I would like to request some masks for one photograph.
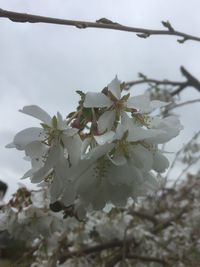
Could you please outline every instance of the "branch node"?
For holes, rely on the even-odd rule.
[[[150,35],[150,33],[141,33],[136,35],[139,37],[142,38],[148,38]]]
[[[147,78],[147,76],[140,72],[138,73],[138,77],[143,79],[146,80]]]
[[[185,37],[181,39],[177,39],[177,43],[178,42],[182,44],[186,41],[190,39]]]
[[[162,25],[167,28],[170,32],[174,32],[175,31],[173,27],[172,26],[169,21],[162,21]]]
[[[112,24],[117,25],[115,24],[119,25],[121,24],[112,21],[106,18],[101,18],[97,20],[96,19],[96,23],[105,24]]]
[[[87,26],[86,23],[77,23],[75,26],[80,29],[84,29],[88,27]]]

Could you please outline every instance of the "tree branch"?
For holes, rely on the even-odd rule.
[[[157,225],[159,222],[155,216],[149,213],[142,211],[138,211],[134,210],[127,213],[133,215],[131,216],[136,216],[142,219],[145,219],[151,222],[155,225]]]
[[[133,81],[126,82],[125,85],[124,90],[130,90],[130,88],[136,85],[141,84],[147,84],[159,86],[160,85],[168,85],[172,87],[177,87],[175,90],[170,93],[172,97],[173,96],[177,95],[181,92],[186,88],[188,87],[192,87],[196,89],[199,93],[200,91],[200,81],[196,78],[187,70],[182,66],[181,65],[180,70],[182,74],[186,79],[186,81],[173,81],[165,79],[166,80],[160,80],[148,78],[143,74],[139,73],[139,76],[141,79]]]
[[[159,259],[161,258],[155,257],[145,256],[137,254],[127,254],[127,258],[130,259],[135,259],[146,262],[153,262],[162,264],[164,266],[168,266],[168,263],[163,259]]]
[[[45,23],[61,25],[72,26],[76,27],[80,29],[90,28],[94,28],[109,29],[137,33],[137,36],[141,38],[146,38],[152,35],[168,35],[181,37],[181,39],[176,40],[180,43],[183,43],[188,40],[191,40],[200,42],[200,37],[195,36],[181,32],[175,30],[168,21],[166,22],[163,21],[162,24],[168,30],[155,30],[143,28],[139,28],[126,26],[112,21],[105,18],[100,19],[95,22],[83,21],[71,20],[49,17],[34,15],[25,13],[21,13],[0,9],[0,17],[9,19],[14,22],[19,22],[23,23],[27,22],[32,23]]]
[[[186,101],[179,104],[171,105],[173,106],[169,105],[169,107],[167,109],[168,111],[173,109],[177,108],[190,104],[192,104],[200,102],[200,99],[194,99],[192,100]]]
[[[123,247],[123,241],[115,240],[114,241],[110,241],[110,242],[94,246],[84,248],[77,251],[70,252],[66,251],[68,252],[62,254],[59,259],[60,264],[65,262],[67,259],[78,256],[84,256],[88,254],[101,252],[101,251],[113,248],[122,247]],[[132,240],[128,240],[125,242],[129,243],[133,241]]]

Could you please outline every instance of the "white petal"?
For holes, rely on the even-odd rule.
[[[63,203],[66,207],[71,205],[74,204],[75,199],[76,197],[76,193],[74,185],[69,183],[66,183],[65,188],[63,192],[62,201]]]
[[[106,204],[102,190],[102,186],[100,182],[99,181],[99,177],[96,177],[94,174],[94,170],[92,166],[91,168],[87,169],[87,171],[83,174],[81,178],[78,182],[77,191],[78,195],[80,195],[80,198],[83,203],[88,206],[90,204],[92,205],[93,209],[97,210],[101,210],[105,205]]]
[[[120,140],[123,136],[126,131],[127,130],[123,124],[119,123],[118,124],[116,130],[115,136],[112,138],[115,140]]]
[[[112,164],[109,168],[109,173],[108,178],[109,182],[113,185],[120,185],[125,184],[130,185],[133,183],[134,179],[137,179],[139,174],[139,173],[135,167],[128,164],[128,160],[127,163],[121,166],[117,166]],[[131,168],[129,167],[131,166]]]
[[[101,146],[98,146],[91,150],[87,154],[85,158],[86,159],[90,159],[91,162],[95,162],[96,160],[102,156],[107,154],[114,146],[114,144],[110,143],[106,144],[105,144]]]
[[[155,176],[151,173],[146,173],[145,175],[145,179],[146,179],[144,184],[146,192],[149,193],[147,192],[152,193],[156,191],[154,190],[157,190],[159,186],[159,184]]]
[[[115,134],[113,131],[109,131],[101,135],[95,136],[94,137],[95,141],[96,139],[97,144],[102,145],[106,143],[109,143],[113,141],[113,138]]]
[[[81,203],[77,203],[79,204],[75,204],[75,212],[79,220],[83,220],[86,216],[86,210],[85,206]]]
[[[51,202],[53,203],[54,202],[61,196],[61,192],[62,193],[67,180],[67,175],[68,165],[66,160],[63,155],[57,163],[54,168],[54,174],[53,181],[50,187]]]
[[[15,135],[13,143],[14,143],[16,148],[19,150],[23,150],[27,144],[28,144],[34,141],[40,141],[44,140],[45,136],[45,133],[43,129],[42,128],[34,127],[30,127],[32,128],[28,128],[21,131]]]
[[[14,143],[12,142],[8,144],[4,147],[7,148],[15,148],[16,147]]]
[[[78,131],[78,129],[77,128],[73,128],[69,127],[67,129],[67,126],[63,132],[66,136],[71,136],[75,135]]]
[[[166,106],[170,104],[169,102],[165,102],[157,100],[154,100],[150,102],[150,106],[151,110],[152,111],[158,108],[160,108]]]
[[[134,165],[138,168],[143,170],[144,171],[150,171],[152,168],[153,162],[153,158],[152,153],[141,145],[133,145],[135,146],[130,146],[129,154]]]
[[[114,80],[113,79],[109,85],[108,83],[108,89],[118,100],[122,97],[121,96],[120,82],[117,77],[117,75]]]
[[[70,137],[63,135],[62,138],[64,145],[67,149],[69,155],[70,163],[73,165],[77,165],[80,159],[81,153],[82,142],[79,135],[77,134],[71,137]]]
[[[28,106],[24,106],[22,110],[18,110],[23,113],[34,117],[40,120],[46,124],[50,126],[51,124],[51,117],[48,113],[38,106],[36,105],[32,105]]]
[[[160,134],[159,134],[155,137],[149,138],[148,141],[153,143],[158,144],[164,143],[170,140],[178,135],[181,129],[182,131],[183,127],[180,123],[180,122],[176,116],[170,116],[163,119],[161,119],[157,117],[153,118],[151,122],[150,121],[150,126],[153,128],[158,129],[159,132],[160,130]]]
[[[114,144],[109,143],[111,144],[107,144],[100,146],[98,146],[88,152],[84,157],[84,159],[79,162],[78,169],[77,166],[76,166],[69,168],[68,177],[70,180],[75,181],[79,180],[86,172],[91,169],[93,165],[96,161],[98,159],[102,156],[107,154],[109,151],[113,149],[114,145]]]
[[[33,142],[28,144],[25,148],[25,152],[28,157],[30,157],[31,161],[32,167],[35,171],[42,167],[44,164],[44,159],[46,155],[48,150],[48,146],[38,141],[33,141]]]
[[[25,173],[21,179],[25,179],[29,177],[33,176],[34,172],[34,169],[31,169],[29,170]]]
[[[169,166],[169,162],[167,158],[162,154],[160,152],[156,152],[154,156],[153,169],[158,172],[162,172],[161,173],[166,171],[166,170]]]
[[[57,119],[58,125],[58,129],[65,129],[67,125],[66,124],[62,117],[63,116],[59,113],[61,112],[57,112]]]
[[[47,158],[46,162],[45,162],[43,167],[38,170],[33,176],[31,182],[33,183],[37,183],[41,181],[47,175],[60,159],[63,153],[63,150],[60,144],[54,144],[49,150],[48,158]]]
[[[148,113],[150,108],[150,100],[148,96],[146,95],[137,95],[139,96],[130,97],[127,101],[127,107],[130,108],[139,109],[140,113]]]
[[[115,153],[114,157],[112,159],[109,155],[109,158],[113,164],[119,166],[123,165],[127,163],[127,160],[123,154],[119,153]]]
[[[112,129],[115,119],[116,115],[116,112],[113,110],[109,111],[107,111],[103,113],[100,117],[98,121],[98,129],[100,133],[104,132],[104,131],[108,130],[108,131]]]
[[[37,157],[41,157],[45,155],[47,151],[48,147],[48,146],[44,144],[39,141],[34,141],[32,142],[27,145],[26,144],[25,151],[26,155],[32,158]]]
[[[133,120],[124,112],[123,111],[121,119],[122,125],[126,128],[124,129],[128,130],[128,134],[127,141],[131,142],[135,142],[140,140],[144,140],[144,139],[156,136],[160,133],[158,130],[148,129],[146,130],[134,124]]]
[[[87,151],[90,144],[92,140],[92,137],[87,137],[89,138],[84,139],[82,143],[81,151],[81,155],[85,154]]]
[[[88,108],[103,107],[110,107],[112,104],[112,102],[105,94],[101,93],[88,92],[85,96],[84,107]]]

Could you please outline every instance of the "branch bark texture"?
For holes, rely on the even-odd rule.
[[[114,30],[130,32],[137,33],[137,36],[141,38],[146,38],[152,35],[168,35],[180,37],[180,39],[176,40],[180,43],[183,43],[188,40],[191,40],[200,42],[200,37],[195,36],[178,31],[173,28],[169,21],[162,21],[162,24],[165,28],[165,30],[155,30],[151,29],[141,28],[126,26],[110,20],[106,18],[102,18],[95,21],[96,22],[83,21],[63,19],[50,17],[41,16],[24,13],[15,12],[6,10],[0,9],[0,17],[9,19],[14,22],[25,23],[25,22],[34,23],[44,23],[62,25],[69,26],[73,26],[80,29],[91,28],[109,29]]]

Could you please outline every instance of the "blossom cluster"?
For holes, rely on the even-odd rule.
[[[49,208],[49,194],[47,188],[43,188],[38,191],[29,191],[23,187],[18,190],[9,202],[0,211],[0,242],[1,240],[1,231],[8,230],[10,234],[10,240],[5,247],[9,251],[9,242],[11,243],[24,241],[24,247],[20,249],[16,243],[15,251],[20,251],[19,260],[10,265],[16,266],[19,265],[35,267],[51,267],[58,266],[63,267],[118,266],[125,262],[127,266],[148,267],[179,267],[198,266],[200,259],[200,233],[199,229],[200,217],[200,193],[199,189],[200,183],[200,172],[195,175],[188,175],[187,180],[183,182],[177,187],[168,189],[164,188],[160,190],[156,196],[149,196],[143,201],[137,204],[130,204],[123,208],[115,208],[108,212],[99,211],[89,215],[85,222],[78,222],[75,218],[68,216],[66,220],[62,220],[62,212],[54,213]]]
[[[41,127],[33,127],[25,129],[16,134],[13,141],[7,147],[25,151],[25,158],[31,161],[31,169],[24,174],[23,178],[30,177],[32,183],[36,183],[41,186],[48,186],[51,204],[58,203],[65,207],[73,207],[74,214],[80,219],[84,217],[87,210],[102,210],[108,202],[116,206],[125,206],[129,197],[134,199],[156,189],[159,182],[155,173],[164,173],[170,164],[159,145],[167,142],[178,135],[182,127],[176,115],[163,118],[151,115],[152,112],[169,104],[158,100],[151,101],[148,94],[133,96],[123,93],[124,84],[116,77],[100,92],[87,92],[77,91],[81,98],[76,111],[71,113],[65,119],[58,111],[56,116],[51,117],[46,111],[35,105],[25,106],[20,112],[34,117],[40,120]]]

